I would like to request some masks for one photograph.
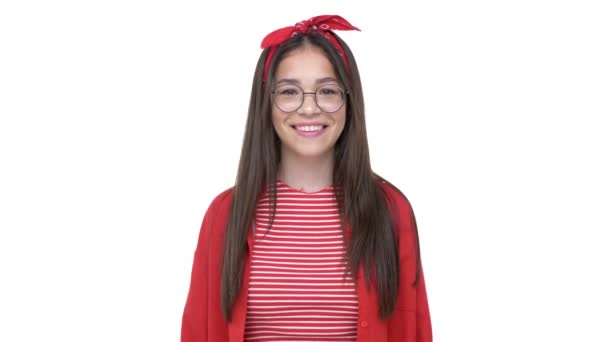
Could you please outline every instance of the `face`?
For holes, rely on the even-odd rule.
[[[338,81],[332,65],[320,49],[315,47],[302,47],[287,54],[278,65],[275,77],[275,89],[287,89],[281,92],[285,96],[293,96],[298,92],[297,87],[301,88],[305,93],[317,93],[317,102],[314,94],[304,94],[301,106],[294,111],[288,112],[282,111],[273,101],[272,112],[272,119],[274,128],[281,142],[281,152],[284,158],[287,153],[292,157],[324,157],[333,156],[334,145],[344,129],[346,113],[346,102],[336,112],[326,112],[318,106],[318,101],[324,109],[331,108],[327,104],[335,94],[336,87],[343,87]]]

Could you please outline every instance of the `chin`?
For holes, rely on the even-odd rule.
[[[295,147],[291,145],[286,152],[290,153],[294,156],[305,158],[316,158],[325,156],[332,153],[334,147],[325,146],[327,147],[313,146],[306,146],[308,147],[300,146]]]

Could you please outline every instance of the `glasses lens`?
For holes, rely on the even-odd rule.
[[[342,107],[344,103],[344,92],[339,86],[335,85],[325,85],[316,90],[316,98],[317,104],[321,110],[329,113],[338,111]]]
[[[274,103],[279,109],[285,112],[293,112],[298,110],[303,103],[305,93],[299,86],[293,85],[281,85],[274,90]],[[331,113],[338,111],[344,104],[344,92],[338,85],[330,84],[319,87],[314,94],[317,106],[324,112]]]
[[[274,92],[274,97],[275,105],[280,109],[285,112],[291,112],[295,111],[299,108],[302,103],[303,91],[299,87],[292,85],[283,85],[276,88]]]

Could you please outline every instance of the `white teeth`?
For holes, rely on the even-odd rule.
[[[314,131],[318,131],[324,128],[323,127],[322,125],[316,125],[314,126],[296,126],[296,129],[300,131],[304,131],[309,132]]]

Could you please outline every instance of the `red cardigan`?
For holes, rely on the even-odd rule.
[[[182,319],[181,342],[232,342],[243,341],[247,301],[247,293],[251,258],[248,253],[245,257],[245,266],[241,292],[233,309],[232,322],[228,323],[223,319],[220,301],[221,271],[221,262],[223,247],[224,228],[229,214],[232,192],[232,188],[223,192],[212,201],[204,217],[194,258],[190,286]],[[380,182],[391,211],[397,232],[399,247],[400,287],[395,310],[391,317],[382,321],[378,316],[377,292],[372,285],[369,289],[365,283],[363,269],[361,264],[357,283],[359,307],[357,341],[362,342],[432,342],[432,330],[424,279],[422,269],[417,286],[413,286],[416,270],[416,239],[414,230],[415,224],[410,203],[395,189],[386,183]],[[251,231],[248,238],[249,251],[253,243]]]

